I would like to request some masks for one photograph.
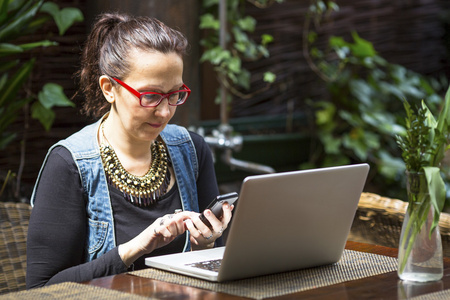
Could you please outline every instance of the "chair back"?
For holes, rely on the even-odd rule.
[[[398,199],[393,199],[385,197],[372,193],[362,193],[360,199],[357,210],[348,239],[348,240],[390,247],[394,248],[398,248],[401,230],[408,203]],[[450,214],[442,212],[440,217],[439,228],[442,239],[443,251],[444,256],[450,257]]]
[[[31,210],[31,205],[24,203],[4,202],[0,202],[0,295],[7,293],[26,289],[25,277],[26,273],[26,240]]]

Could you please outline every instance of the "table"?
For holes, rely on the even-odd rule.
[[[276,297],[276,299],[372,299],[404,299],[410,297],[421,295],[443,290],[450,289],[450,258],[444,258],[444,276],[441,281],[429,283],[407,283],[398,279],[396,272],[392,272],[315,289],[297,293]],[[100,278],[85,282],[85,284],[91,285],[148,297],[172,299],[239,299],[239,297],[176,284],[168,283],[152,279],[139,277],[128,274],[117,275]],[[397,257],[397,249],[374,245],[348,241],[346,245],[346,249],[371,253],[394,257]]]

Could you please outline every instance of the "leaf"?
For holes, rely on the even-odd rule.
[[[13,44],[7,43],[0,43],[0,56],[9,55],[15,54],[23,52],[23,49],[20,47]]]
[[[31,60],[23,64],[20,68],[8,82],[5,90],[1,92],[0,97],[0,107],[13,100],[17,92],[22,86],[25,81],[28,77],[34,65],[35,59],[31,59]]]
[[[219,20],[215,19],[215,17],[211,14],[205,14],[200,17],[200,23],[199,28],[202,29],[210,29],[219,30],[220,28],[220,24]]]
[[[0,3],[0,24],[1,24],[6,20],[8,11],[8,5],[10,1],[8,0],[1,0]]]
[[[265,82],[272,83],[275,81],[276,77],[276,75],[274,73],[270,72],[265,72],[263,75],[263,79]]]
[[[0,80],[0,92],[3,89],[8,79],[8,74],[5,73],[1,75]]]
[[[378,136],[372,133],[364,131],[362,128],[353,128],[349,134],[343,134],[343,145],[347,148],[353,150],[354,154],[362,161],[366,161],[367,157],[370,150],[379,148],[380,145]]]
[[[55,106],[68,106],[73,107],[76,105],[69,100],[63,92],[63,88],[59,85],[52,83],[47,83],[39,93],[38,98],[43,107],[49,109]]]
[[[218,65],[224,61],[225,60],[231,58],[231,54],[230,51],[226,50],[219,46],[215,47],[215,48],[208,50],[204,52],[201,58],[201,61],[208,61],[212,63],[214,65]]]
[[[237,84],[247,90],[251,89],[250,88],[250,79],[251,73],[246,70],[242,70],[242,71],[238,73],[236,78]]]
[[[444,105],[439,115],[438,120],[437,129],[441,132],[443,132],[445,127],[446,126],[450,125],[450,85],[445,96]]]
[[[402,159],[397,157],[393,157],[390,153],[384,150],[380,150],[379,154],[380,156],[380,160],[377,164],[378,169],[382,175],[388,177],[386,178],[394,179],[400,175],[398,174],[404,173],[405,169],[405,165]]]
[[[8,39],[17,37],[24,29],[30,21],[36,14],[39,8],[43,4],[43,0],[38,1],[28,9],[19,15],[15,16],[13,20],[3,28],[0,32],[0,42],[4,42]]]
[[[249,32],[253,32],[255,29],[256,24],[256,20],[253,17],[247,16],[245,18],[239,19],[237,23],[240,28],[245,31]]]
[[[343,38],[343,37],[332,36],[329,40],[329,45],[334,48],[337,47],[339,48],[344,47],[348,47],[349,45]]]
[[[12,68],[18,65],[20,61],[21,60],[17,59],[15,60],[11,60],[7,62],[2,62],[0,65],[0,73],[3,73]],[[0,89],[2,88],[1,86]],[[5,73],[4,75],[6,75]]]
[[[340,154],[340,147],[342,143],[340,138],[335,138],[330,134],[319,134],[319,137],[325,148],[326,153],[329,154]]]
[[[261,44],[265,46],[266,45],[274,41],[274,39],[272,35],[267,34],[263,34],[261,37]]]
[[[47,40],[44,40],[32,43],[22,44],[18,46],[24,50],[28,50],[33,49],[38,47],[42,47],[57,46],[58,44],[58,43],[53,41]]]
[[[336,107],[331,103],[327,102],[321,102],[320,105],[323,109],[318,109],[315,114],[316,120],[316,124],[320,126],[320,125],[329,124],[333,119],[336,111]]]
[[[232,57],[227,61],[228,63],[228,70],[229,70],[234,73],[239,73],[241,70],[241,60],[239,57],[235,56],[233,57]]]
[[[55,113],[50,109],[46,108],[39,102],[34,102],[32,106],[31,107],[31,115],[33,119],[39,120],[41,124],[42,124],[46,131],[49,131],[52,125],[55,118]]]
[[[84,18],[82,12],[78,8],[70,7],[64,8],[60,10],[58,6],[54,3],[50,2],[46,2],[41,8],[41,12],[49,13],[53,17],[56,24],[59,30],[59,34],[62,35],[66,32],[66,30],[76,22],[82,22]]]
[[[219,0],[203,0],[203,6],[206,7],[210,7],[216,5],[217,5],[219,4]]]
[[[360,38],[358,34],[354,31],[353,33],[352,31],[352,36],[355,42],[355,43],[350,46],[351,49],[354,55],[361,58],[366,57],[371,57],[375,56],[377,52],[375,50],[372,43],[364,39]]]
[[[14,122],[24,106],[28,103],[29,103],[33,100],[31,97],[27,97],[29,98],[17,99],[4,108],[0,111],[0,132],[3,132],[8,126]]]
[[[361,79],[354,79],[356,80],[351,80],[350,83],[351,92],[359,101],[365,105],[370,107],[371,106],[373,102],[371,98],[372,94],[373,94],[373,90],[369,83]]]
[[[436,226],[438,226],[441,211],[443,210],[445,199],[446,194],[445,185],[440,173],[440,169],[437,167],[426,167],[422,167],[426,178],[431,202],[434,208],[434,217],[433,224],[431,228],[430,233],[433,231]]]

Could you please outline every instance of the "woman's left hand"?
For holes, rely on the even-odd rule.
[[[234,206],[227,203],[222,204],[223,214],[221,219],[216,218],[216,216],[208,209],[204,211],[205,216],[211,224],[211,227],[209,227],[199,218],[200,214],[197,214],[189,219],[185,220],[186,227],[190,232],[190,238],[192,250],[197,250],[209,248],[214,248],[214,243],[223,233],[227,228],[232,216],[232,211]]]

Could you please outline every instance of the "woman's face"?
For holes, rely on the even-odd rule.
[[[166,98],[156,107],[142,107],[138,98],[128,90],[116,83],[113,88],[114,99],[109,117],[113,117],[114,123],[114,129],[116,134],[120,134],[131,142],[136,142],[151,141],[157,138],[160,133],[172,118],[176,110],[176,106],[170,106]],[[149,92],[168,93],[174,91],[180,90],[183,84],[182,78],[183,68],[183,62],[181,57],[175,53],[164,54],[160,52],[151,52],[139,50],[135,50],[130,53],[129,58],[131,69],[130,74],[125,78],[119,78],[124,82],[138,92]]]

